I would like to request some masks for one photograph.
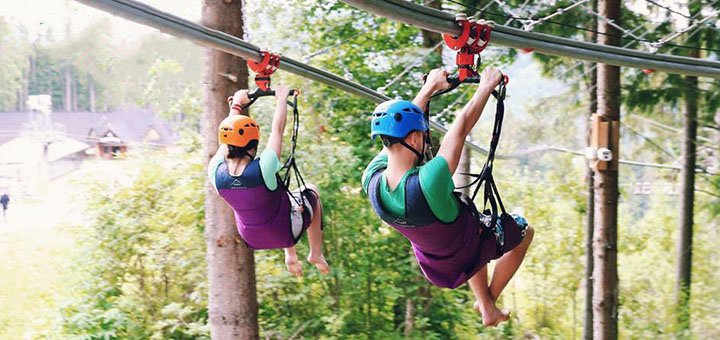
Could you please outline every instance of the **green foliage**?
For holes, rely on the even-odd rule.
[[[0,17],[0,85],[0,110],[11,111],[15,109],[18,102],[18,94],[22,89],[25,81],[24,78],[27,73],[28,69],[27,55],[29,54],[29,49],[27,45],[24,41],[26,37],[22,30],[15,30],[7,23],[3,17]]]
[[[180,126],[195,130],[199,129],[199,99],[201,68],[196,66],[201,58],[201,49],[189,42],[176,40],[156,34],[145,37],[133,46],[119,48],[108,43],[113,37],[110,21],[106,19],[90,25],[77,34],[69,35],[61,42],[49,40],[50,34],[42,35],[31,43],[23,27],[15,28],[0,20],[0,39],[6,40],[0,50],[0,79],[4,85],[0,90],[0,110],[10,111],[23,107],[16,104],[25,100],[25,95],[51,94],[54,111],[64,111],[66,107],[75,108],[80,111],[91,111],[93,98],[96,112],[110,111],[129,104],[133,104],[152,109]],[[73,103],[65,103],[67,90],[74,96]]]
[[[148,71],[144,93],[138,103],[143,106],[154,108],[160,116],[174,122],[177,128],[200,132],[200,118],[202,111],[201,102],[198,89],[193,85],[178,81],[181,74],[188,71],[178,61],[171,59],[157,58]]]
[[[496,177],[507,208],[524,214],[537,233],[525,263],[501,298],[500,305],[513,311],[512,320],[495,330],[482,327],[479,315],[472,310],[473,297],[467,288],[448,290],[432,287],[422,276],[404,237],[380,222],[359,190],[360,173],[379,147],[368,138],[368,114],[376,104],[331,88],[278,72],[272,82],[300,88],[301,133],[297,159],[307,181],[319,185],[325,212],[324,249],[333,273],[322,277],[306,262],[301,280],[286,274],[281,250],[256,252],[260,331],[267,338],[308,338],[397,339],[405,337],[406,323],[413,324],[406,337],[422,339],[511,338],[579,338],[582,326],[584,256],[585,164],[581,159],[547,153],[496,163]],[[152,159],[124,161],[123,168],[137,169],[129,184],[87,183],[92,187],[88,223],[76,230],[85,237],[75,264],[75,290],[61,311],[63,336],[75,338],[207,338],[207,284],[203,230],[204,166],[194,156],[201,136],[197,135],[200,107],[200,47],[154,34],[128,50],[74,56],[73,50],[97,40],[106,28],[90,30],[66,47],[45,45],[34,54],[39,80],[30,84],[40,92],[45,85],[62,104],[63,67],[70,64],[81,89],[85,78],[96,83],[104,109],[128,103],[149,107],[175,122],[185,136],[179,151],[193,155],[191,159],[175,154],[152,154]],[[359,11],[338,1],[296,0],[289,2],[247,2],[249,35],[255,43],[349,78],[371,88],[381,88],[427,50],[417,29]],[[659,338],[672,334],[672,265],[676,198],[667,196],[641,197],[623,189],[620,226],[621,330],[627,338]],[[568,133],[582,125],[576,117],[585,117],[587,101],[577,94],[528,100],[510,88],[508,103],[521,102],[530,109],[522,116],[509,108],[500,149],[504,153],[550,142],[578,149],[584,144],[583,134]],[[696,256],[692,303],[693,333],[719,337],[718,322],[718,260],[714,245],[720,240],[712,215],[704,210],[699,216],[701,237],[694,249]],[[656,98],[673,107],[673,88],[654,77],[632,78],[633,91],[646,95],[627,98],[650,109]],[[441,61],[432,55],[387,89],[388,96],[410,98],[420,86],[420,75]],[[263,137],[268,135],[274,101],[265,98],[253,106],[252,113],[261,125]],[[659,158],[657,151],[643,146],[638,138],[623,137],[623,153]],[[547,72],[570,69],[577,61],[535,55]],[[575,38],[585,34],[541,24],[537,31]],[[642,179],[650,173],[623,168],[621,183]],[[564,15],[557,18],[568,24],[589,25],[587,15]],[[699,204],[717,215],[717,198],[705,197]],[[486,142],[489,122],[486,115],[475,133]],[[513,61],[516,53],[511,50],[490,62],[503,63]],[[452,95],[433,102],[435,111],[446,106],[454,99]],[[570,2],[558,2],[542,10],[546,15]],[[297,245],[300,256],[308,253],[306,238]],[[653,173],[655,178],[673,180],[673,175]],[[474,166],[481,164],[485,157],[474,154]],[[298,32],[291,40],[286,32]],[[584,63],[578,72],[588,71]],[[627,24],[638,18],[626,17]]]
[[[197,161],[197,157],[189,158],[175,155],[158,164],[157,158],[164,155],[155,154],[138,164],[140,173],[131,174],[131,183],[126,186],[96,183],[90,193],[89,220],[87,225],[77,229],[83,236],[82,251],[75,261],[77,269],[76,298],[67,301],[62,311],[62,323],[64,331],[68,336],[91,339],[122,338],[192,339],[208,337],[207,317],[206,276],[203,235],[203,204],[204,186],[203,165]]]

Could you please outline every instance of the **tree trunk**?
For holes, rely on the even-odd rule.
[[[436,45],[443,40],[442,35],[436,32],[429,31],[425,30],[422,30],[423,44],[424,47],[432,47]],[[441,9],[442,5],[442,0],[432,0],[428,1],[425,1],[424,5],[431,8],[437,9]],[[435,52],[442,56],[442,45],[437,48]]]
[[[593,298],[593,252],[594,210],[594,190],[593,171],[589,167],[586,173],[587,184],[586,219],[586,242],[585,246],[586,256],[585,281],[585,307],[584,316],[583,339],[590,340],[593,338]],[[589,94],[590,98],[589,113],[589,117],[597,112],[597,63],[589,63],[591,69],[589,87],[591,89]],[[598,20],[594,16],[592,25],[591,42],[597,42],[597,30]],[[587,135],[588,147],[590,144],[591,130],[588,124]],[[592,0],[593,11],[597,12],[598,0]]]
[[[25,70],[23,74],[24,78],[23,89],[23,94],[21,106],[22,106],[22,112],[27,111],[27,102],[29,95],[30,74],[31,70],[30,69],[31,65],[28,65],[28,69]]]
[[[471,182],[471,178],[465,175],[461,175],[461,173],[470,173],[471,169],[471,152],[469,148],[464,146],[462,150],[461,156],[455,173],[453,176],[453,181],[456,187],[465,186]],[[465,188],[461,190],[466,195],[470,194],[469,188]]]
[[[21,102],[22,100],[22,91],[21,89],[17,89],[16,92],[16,99],[15,106],[14,108],[16,112],[22,112]]]
[[[716,128],[715,135],[715,140],[716,145],[720,145],[720,110],[718,110],[714,116],[715,130]],[[712,157],[712,164],[713,168],[716,173],[720,171],[720,150],[714,150],[713,153],[714,157]]]
[[[96,112],[96,90],[94,82],[91,76],[89,74],[88,76],[88,87],[89,107],[89,111],[92,112]]]
[[[72,112],[72,73],[70,65],[66,65],[64,72],[65,77],[64,98],[64,108],[65,112]]]
[[[586,242],[585,246],[586,250],[585,291],[585,317],[583,333],[583,338],[588,340],[593,339],[593,276],[593,238],[595,213],[594,208],[594,188],[593,171],[589,167],[586,174],[588,192],[586,204]],[[591,70],[590,81],[592,89],[590,93],[591,104],[589,108],[590,115],[597,113],[597,69]],[[588,126],[588,144],[589,146],[591,129]]]
[[[206,189],[205,210],[206,218],[205,239],[206,237],[209,286],[209,321],[212,339],[258,339],[259,337],[254,257],[238,234],[231,209],[226,205],[209,184]],[[217,126],[228,113],[227,98],[240,88],[247,88],[248,75],[245,60],[217,50],[207,49],[205,53],[204,88],[205,111],[202,122],[204,135],[204,150],[208,161],[217,149]],[[242,0],[204,0],[202,10],[202,25],[239,37],[243,37]],[[238,75],[238,83],[217,75],[227,73]]]
[[[414,327],[415,304],[411,296],[406,299],[405,317],[404,328],[404,334],[405,338],[410,338]]]
[[[686,84],[684,108],[684,122],[682,148],[681,190],[680,214],[679,225],[677,275],[676,285],[677,313],[678,331],[689,330],[690,322],[690,312],[689,310],[691,277],[694,195],[696,152],[697,117],[698,99],[697,93],[692,86],[698,86],[697,77],[686,76],[685,80]]]
[[[618,311],[617,239],[618,177],[619,135],[612,133],[609,140],[609,145],[613,157],[608,168],[604,170],[595,171],[593,180],[594,190],[593,275],[593,338],[598,339],[618,339],[617,321]],[[597,80],[598,112],[604,120],[620,123],[620,71],[619,67],[599,63],[597,70]],[[620,25],[621,4],[620,0],[599,0],[598,7],[600,14]],[[598,36],[599,43],[616,46],[620,45],[620,32],[603,20],[598,24],[599,32],[611,34]]]
[[[28,88],[29,76],[28,68],[24,66],[22,70],[22,82],[21,86],[17,89],[16,94],[16,103],[15,110],[18,112],[24,112],[26,109],[26,104]]]
[[[696,160],[698,105],[698,77],[686,76],[684,94],[684,121],[682,145],[681,192],[679,227],[679,232],[677,244],[677,255],[676,304],[677,330],[679,336],[686,336],[690,328],[690,307],[692,260],[693,215],[694,211],[694,191]],[[689,57],[700,58],[699,50],[691,50]],[[697,46],[699,41],[690,37],[687,44]]]
[[[78,112],[78,81],[77,77],[73,77],[72,80],[72,111],[74,112]]]
[[[19,110],[23,112],[27,111],[27,101],[29,93],[30,72],[29,68],[27,68],[23,70],[23,77],[22,96],[20,99],[20,106],[21,110]]]

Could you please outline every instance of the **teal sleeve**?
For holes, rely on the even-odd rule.
[[[446,223],[454,221],[457,217],[459,213],[459,205],[453,194],[455,188],[451,173],[446,160],[441,156],[437,156],[420,168],[419,173],[419,179],[421,188],[426,199],[433,213],[437,218]]]
[[[370,162],[363,173],[362,178],[362,182],[363,190],[367,193],[371,177],[376,172],[387,167],[388,161],[388,155],[380,153]]]
[[[268,189],[272,190],[276,189],[278,185],[276,175],[277,173],[282,167],[278,158],[277,153],[273,150],[267,147],[262,153],[259,159],[260,167],[264,182]]]
[[[213,187],[217,192],[216,181],[216,175],[218,167],[224,162],[224,157],[218,153],[209,162],[207,170],[208,178],[210,182]]]

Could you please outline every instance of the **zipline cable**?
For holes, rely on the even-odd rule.
[[[520,6],[518,9],[519,11],[523,11],[527,5],[528,5],[531,0],[525,0]],[[513,18],[510,18],[503,24],[506,26],[507,26],[513,22],[513,21],[517,19]],[[481,10],[484,10],[492,4],[492,2],[490,2]],[[479,15],[483,12],[481,11],[477,11],[476,15]],[[536,13],[538,12],[534,13],[532,14],[534,15],[538,14]]]
[[[164,33],[176,36],[193,41],[201,45],[216,49],[251,60],[261,61],[261,49],[236,37],[195,23],[132,0],[75,0],[84,4],[147,26],[154,27]],[[280,68],[300,76],[311,79],[356,95],[377,103],[392,99],[361,85],[347,80],[341,77],[286,57],[281,57]],[[557,147],[539,147],[508,155],[497,155],[497,159],[507,159],[520,158],[532,153],[551,151],[568,153],[584,157],[584,153]],[[627,160],[619,160],[620,164],[625,164],[649,167],[679,170],[677,167],[660,164],[646,163]],[[465,145],[476,151],[486,154],[488,150],[466,139]],[[434,120],[430,120],[431,126],[442,133],[447,133],[447,128]]]
[[[557,9],[552,13],[548,15],[538,19],[533,19],[529,22],[523,25],[526,31],[531,31],[535,25],[544,23],[544,22],[548,21],[554,17],[563,14],[568,11],[575,7],[579,6],[589,1],[590,0],[581,0],[577,2],[570,5],[566,7],[562,7]]]
[[[569,57],[624,67],[643,68],[653,69],[670,73],[677,73],[703,77],[720,78],[720,62],[661,54],[654,54],[617,47],[576,41],[569,39],[538,33],[528,32],[518,29],[497,25],[493,30],[493,42],[515,48],[533,48],[538,52],[553,55]],[[344,2],[379,15],[427,30],[459,36],[461,30],[452,14],[400,0],[343,0]]]
[[[168,13],[137,1],[129,0],[75,0],[84,4],[144,25],[156,28],[165,33],[193,41],[201,45],[213,48],[250,60],[260,62],[262,57],[260,48],[231,35],[201,25]],[[364,98],[376,103],[387,101],[391,98],[364,86],[347,80],[339,76],[292,59],[282,56],[279,68],[302,77],[314,80]],[[443,133],[448,131],[446,127],[432,119],[429,124],[435,129]],[[466,140],[465,145],[479,152],[488,152],[482,147]]]
[[[499,13],[485,10],[488,6],[483,7],[482,9],[453,0],[447,0],[448,2],[456,4],[463,7],[477,11],[476,15],[483,14],[503,18],[509,18],[508,22],[505,23],[505,27],[514,20],[518,20],[522,23],[527,23],[533,19],[530,17],[524,17],[516,16],[513,11],[508,11],[506,6],[502,6],[504,3],[499,0],[495,0],[488,3],[490,5],[497,3],[501,5],[500,8],[506,13]],[[619,37],[625,40],[643,42],[647,42],[647,40],[637,40],[631,37],[630,38],[607,32],[601,32],[596,30],[559,21],[549,20],[543,21],[555,25],[575,29],[581,31],[591,32],[600,35],[615,37]],[[684,45],[667,43],[663,45],[693,50],[701,50],[716,51],[716,49]],[[709,23],[705,22],[703,27],[719,30],[717,27],[711,26]],[[647,21],[650,23],[657,23],[652,21]],[[524,30],[529,30],[524,27]]]
[[[665,6],[657,2],[650,0],[644,0],[647,2],[652,4],[673,14],[676,14],[682,17],[687,19],[691,19],[690,21],[692,22],[692,20],[691,16],[674,10],[671,8],[667,6]],[[704,23],[703,26],[705,28],[712,29],[720,32],[720,28],[711,24],[712,23]],[[685,7],[690,7],[691,3],[685,5]],[[716,3],[712,3],[708,6],[712,6]],[[697,0],[700,1],[702,0]]]
[[[651,0],[643,0],[645,1],[656,6],[665,10],[671,13],[676,14],[685,18],[690,18],[690,16],[675,10],[667,6],[661,4],[655,1]]]

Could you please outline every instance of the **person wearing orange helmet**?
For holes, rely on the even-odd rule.
[[[307,230],[310,250],[307,260],[316,266],[322,274],[329,274],[329,268],[322,251],[322,205],[317,187],[309,183],[304,190],[290,192],[277,174],[283,167],[280,161],[284,133],[287,117],[287,98],[290,90],[284,86],[279,86],[275,89],[276,107],[270,135],[264,151],[257,157],[257,151],[260,138],[260,130],[256,121],[250,117],[240,114],[240,110],[250,102],[247,90],[237,91],[232,98],[232,108],[227,118],[222,121],[218,130],[220,146],[208,165],[208,177],[218,193],[234,211],[237,228],[242,238],[250,249],[284,249],[286,266],[290,273],[296,276],[302,275],[302,268],[296,253],[295,245],[305,230]]]

